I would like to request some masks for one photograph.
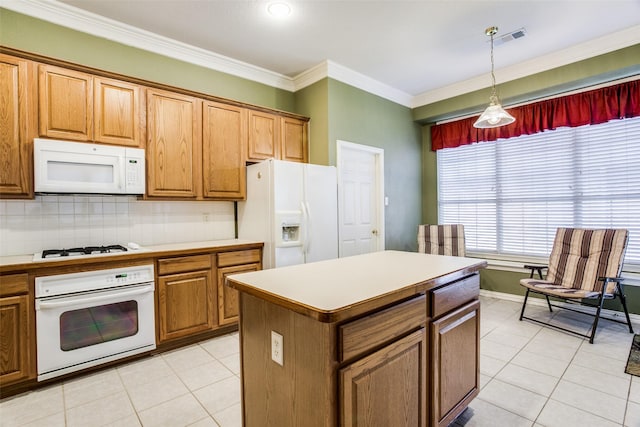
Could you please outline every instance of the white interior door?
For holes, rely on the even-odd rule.
[[[378,148],[337,140],[338,186],[339,201],[338,205],[339,219],[339,257],[355,255],[384,250],[384,151]]]

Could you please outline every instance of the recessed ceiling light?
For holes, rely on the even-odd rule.
[[[284,18],[290,15],[292,10],[288,3],[282,2],[273,2],[268,4],[267,9],[268,13],[274,17],[279,18]]]

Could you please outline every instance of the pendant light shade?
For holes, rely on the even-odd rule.
[[[502,107],[498,98],[495,84],[494,65],[493,50],[494,44],[493,39],[498,30],[496,26],[485,29],[485,34],[491,37],[491,64],[492,92],[490,98],[490,104],[480,116],[473,126],[476,128],[494,128],[510,124],[515,122],[515,118],[505,111]]]

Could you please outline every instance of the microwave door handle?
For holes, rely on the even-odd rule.
[[[145,294],[153,291],[153,287],[149,285],[142,288],[130,291],[120,292],[115,293],[111,291],[109,294],[100,296],[81,298],[83,297],[78,297],[64,298],[64,300],[58,301],[36,301],[36,310],[56,308],[103,301],[108,300],[112,300],[114,296],[121,297],[127,297]]]

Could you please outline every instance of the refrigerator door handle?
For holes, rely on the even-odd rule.
[[[301,203],[302,216],[303,216],[301,225],[302,229],[302,236],[301,234],[302,242],[302,246],[303,254],[305,258],[306,263],[306,256],[308,251],[309,243],[309,235],[308,231],[310,223],[310,217],[308,209],[308,205],[304,200]]]
[[[311,246],[311,235],[309,232],[312,222],[311,212],[308,201],[304,201],[303,203],[305,206],[306,213],[305,230],[305,258]]]

